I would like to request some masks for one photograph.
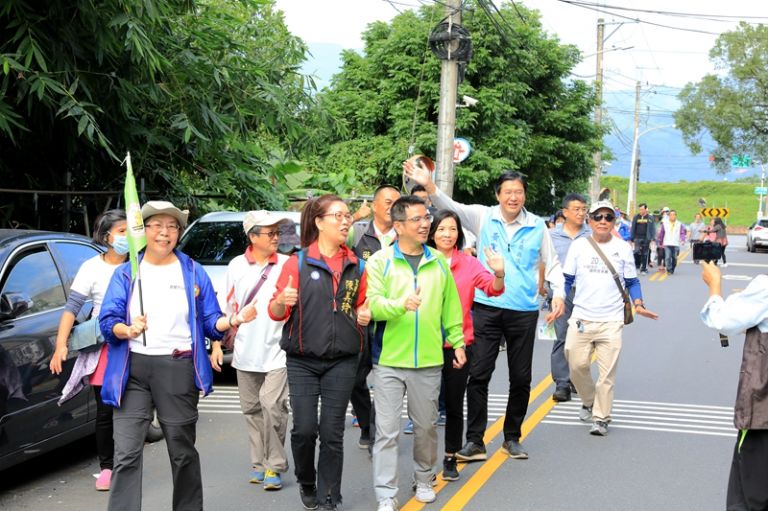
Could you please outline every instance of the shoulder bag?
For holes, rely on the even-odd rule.
[[[267,279],[271,270],[275,263],[269,263],[265,269],[263,270],[258,282],[247,296],[243,303],[247,305],[251,302]],[[240,326],[231,326],[224,335],[222,342],[222,347],[229,350],[233,350],[235,338],[239,327]]]
[[[631,324],[634,320],[634,315],[632,309],[632,305],[629,299],[628,293],[622,284],[616,270],[591,236],[587,237],[589,242],[598,254],[612,274],[612,276],[621,294],[624,306],[624,324],[626,325]]]

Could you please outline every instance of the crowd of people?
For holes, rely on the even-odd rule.
[[[679,248],[690,241],[728,245],[723,223],[716,218],[706,227],[699,215],[686,227],[668,207],[655,219],[643,203],[631,221],[606,199],[591,203],[575,192],[566,196],[552,225],[526,209],[527,181],[519,172],[503,172],[495,182],[495,206],[461,204],[437,189],[426,169],[407,160],[403,172],[416,187],[408,196],[388,184],[376,189],[371,204],[352,215],[343,199],[329,194],[307,200],[301,215],[301,250],[288,257],[277,252],[281,220],[266,211],[250,211],[242,222],[248,249],[228,264],[224,296],[217,297],[203,268],[175,247],[187,222],[187,212],[163,201],[150,201],[141,208],[148,243],[139,260],[144,288],[136,289],[124,241],[125,213],[116,211],[103,216],[95,237],[108,251],[83,266],[74,283],[61,324],[51,370],[59,373],[67,352],[67,335],[85,299],[93,298],[105,345],[78,358],[77,384],[92,384],[99,408],[97,439],[101,469],[96,489],[110,491],[109,510],[141,510],[143,440],[155,410],[166,439],[172,470],[174,511],[203,509],[202,476],[195,443],[198,399],[212,391],[212,370],[222,371],[222,338],[230,338],[242,412],[247,426],[251,466],[247,479],[269,491],[280,490],[290,463],[285,446],[289,423],[292,465],[304,509],[339,510],[342,504],[345,418],[350,402],[360,429],[359,446],[371,453],[373,496],[379,511],[397,511],[400,417],[405,396],[414,440],[411,486],[418,502],[434,502],[439,450],[437,425],[444,410],[445,434],[441,476],[446,482],[460,479],[457,464],[485,460],[489,385],[504,341],[509,383],[501,450],[513,459],[527,459],[530,453],[520,441],[531,390],[533,351],[542,299],[550,304],[544,321],[554,324],[556,336],[550,357],[555,401],[568,401],[578,392],[582,403],[578,418],[590,425],[589,435],[608,435],[623,330],[637,315],[656,320],[659,315],[645,308],[639,276],[648,272],[654,246],[664,252],[657,265],[674,275]],[[465,251],[465,234],[477,239],[472,254]],[[589,369],[594,356],[600,374],[595,382]],[[205,337],[213,341],[210,356],[205,353]],[[371,213],[368,224],[354,221]],[[467,406],[466,433],[463,410]]]

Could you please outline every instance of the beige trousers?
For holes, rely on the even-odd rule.
[[[288,464],[284,445],[289,416],[288,407],[287,368],[281,368],[265,373],[237,370],[237,376],[241,408],[248,426],[251,460],[254,470],[261,471],[271,470],[280,473],[287,472]]]
[[[610,422],[612,405],[614,394],[614,383],[617,366],[622,344],[622,331],[624,326],[622,321],[600,322],[581,320],[571,317],[565,343],[565,356],[569,364],[571,381],[576,388],[584,406],[592,406],[593,420],[598,421]],[[593,381],[590,368],[593,353],[595,354],[598,370],[597,382]],[[582,328],[578,328],[577,321],[581,322]]]

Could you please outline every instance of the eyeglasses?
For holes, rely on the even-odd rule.
[[[599,222],[604,220],[608,222],[612,222],[616,219],[615,215],[608,213],[604,214],[594,214],[590,215],[590,217],[593,221],[598,222]]]
[[[145,228],[150,230],[157,231],[167,230],[169,232],[178,232],[181,227],[177,224],[167,224],[155,223],[145,224]]]
[[[338,222],[342,222],[344,220],[348,220],[346,221],[351,222],[353,218],[352,214],[348,213],[345,213],[338,211],[337,212],[320,215],[322,217],[333,216]]]
[[[570,208],[565,208],[569,210],[569,211],[573,211],[575,213],[579,213],[586,214],[587,212],[587,208],[585,207],[568,207]]]
[[[264,235],[268,237],[270,239],[272,239],[279,236],[281,232],[277,231],[270,231],[268,232],[264,232],[252,233],[258,236]]]
[[[423,222],[426,222],[431,223],[434,217],[430,214],[428,214],[424,216],[417,216],[409,218],[398,220],[395,221],[406,222],[410,222],[415,224],[419,224]]]

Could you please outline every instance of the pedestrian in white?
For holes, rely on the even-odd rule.
[[[592,235],[575,240],[569,248],[563,270],[566,282],[565,287],[566,295],[575,285],[574,305],[565,342],[565,355],[569,364],[571,380],[582,400],[580,419],[586,422],[594,420],[590,434],[603,436],[607,434],[608,424],[611,420],[614,381],[622,342],[622,333],[624,325],[624,301],[627,293],[634,303],[636,314],[657,320],[657,314],[645,309],[639,280],[637,275],[632,248],[626,241],[611,235],[615,219],[614,206],[608,201],[597,201],[589,210]],[[599,376],[596,384],[592,379],[590,369],[592,354],[596,354]]]
[[[684,245],[686,237],[686,229],[682,222],[678,221],[676,210],[670,210],[667,217],[662,219],[660,229],[659,237],[661,240],[665,253],[665,264],[667,273],[674,274],[677,263],[677,258],[681,246]]]
[[[248,428],[252,468],[249,479],[251,483],[262,484],[265,490],[279,490],[282,486],[280,474],[287,471],[288,463],[284,445],[288,420],[288,396],[286,356],[279,344],[284,321],[273,321],[269,316],[267,309],[283,266],[288,257],[277,253],[280,225],[285,221],[264,210],[248,212],[242,225],[250,243],[245,253],[234,258],[228,265],[226,277],[226,303],[222,306],[230,317],[247,304],[255,302],[257,315],[255,320],[239,327],[235,335],[232,366],[236,369],[241,408]],[[214,340],[211,355],[211,365],[217,371],[221,371],[223,356],[221,342]]]

